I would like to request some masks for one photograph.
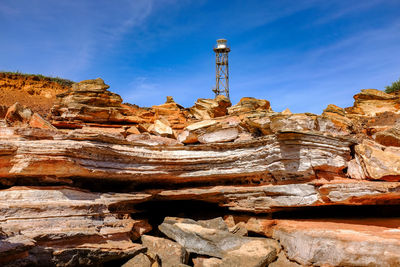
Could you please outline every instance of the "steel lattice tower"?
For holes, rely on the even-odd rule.
[[[228,53],[230,52],[230,48],[227,45],[227,40],[225,39],[219,39],[217,40],[217,44],[213,49],[216,54],[216,85],[213,91],[215,94],[215,96],[222,95],[226,95],[229,99],[229,80],[228,57]]]

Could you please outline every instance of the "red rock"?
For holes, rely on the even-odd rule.
[[[126,130],[126,134],[128,135],[133,134],[139,134],[141,133],[136,126],[132,126],[130,127]]]
[[[127,136],[126,140],[132,143],[137,144],[152,146],[162,146],[179,145],[183,145],[176,140],[171,138],[170,138],[158,136],[154,136],[147,134],[139,134],[137,135],[131,135]]]
[[[261,111],[272,112],[272,110],[270,106],[270,102],[266,100],[262,99],[258,99],[251,97],[244,97],[240,99],[239,103],[233,106],[228,109],[230,115],[231,114],[236,114],[252,112]]]
[[[5,116],[5,120],[9,127],[10,126],[23,127],[27,127],[32,116],[32,111],[28,108],[23,106],[17,102],[15,104],[8,108],[7,112]]]
[[[197,119],[200,120],[204,120],[219,117],[224,116],[228,114],[228,110],[227,108],[231,106],[231,104],[230,100],[226,97],[222,95],[218,95],[215,99],[198,99],[195,104],[190,110],[191,114]]]
[[[354,96],[355,101],[353,107],[349,108],[346,108],[346,111],[350,113],[372,116],[378,113],[385,112],[396,112],[400,110],[400,98],[395,95],[390,94],[386,94],[385,92],[379,90],[373,89],[364,89],[359,93]]]
[[[400,147],[400,126],[396,126],[382,132],[378,132],[375,136],[375,141],[385,146],[393,146]]]
[[[49,129],[56,130],[58,129],[53,126],[53,125],[41,117],[38,113],[34,113],[31,118],[29,122],[29,126],[33,128]]]

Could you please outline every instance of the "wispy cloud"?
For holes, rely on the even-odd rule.
[[[6,55],[2,58],[3,64],[10,66],[25,65],[26,71],[34,70],[38,72],[61,75],[73,78],[78,77],[79,73],[90,67],[93,62],[98,60],[98,55],[104,54],[106,49],[112,49],[116,42],[121,39],[123,35],[133,30],[141,25],[151,13],[153,9],[153,0],[121,1],[117,4],[107,1],[43,1],[39,2],[25,1],[6,1],[0,5],[0,12],[4,13],[3,37],[8,41],[0,43],[0,50],[10,51],[9,47],[21,47],[21,50],[34,46],[37,54],[25,55]],[[21,43],[19,39],[14,32],[26,33],[26,28],[30,29],[25,41]],[[29,63],[20,64],[25,61],[29,61]]]

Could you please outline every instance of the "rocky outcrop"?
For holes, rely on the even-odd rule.
[[[219,266],[247,266],[251,267],[262,266],[266,266],[275,260],[276,256],[280,249],[278,243],[274,240],[258,238],[242,237],[222,230],[204,227],[195,221],[190,219],[170,218],[166,218],[159,228],[162,232],[184,247],[189,251],[197,254],[211,256],[223,259]]]
[[[347,162],[350,158],[350,151],[349,146],[353,142],[347,138],[330,137],[317,134],[294,132],[287,132],[276,135],[248,141],[233,143],[204,144],[193,147],[174,145],[161,148],[141,143],[137,140],[125,139],[121,136],[109,134],[103,134],[91,132],[73,131],[67,134],[47,131],[35,131],[43,135],[39,141],[37,137],[30,139],[32,132],[28,131],[24,132],[14,128],[3,128],[0,144],[3,157],[0,157],[0,176],[6,178],[0,182],[25,177],[52,177],[56,179],[92,178],[105,179],[122,179],[129,181],[180,183],[195,181],[251,180],[274,183],[284,181],[296,182],[309,180],[326,175],[344,176],[343,170],[347,167]]]
[[[290,208],[309,207],[315,207],[337,205],[381,205],[387,203],[400,204],[400,195],[398,191],[400,188],[400,183],[396,182],[367,182],[363,181],[355,182],[350,179],[339,179],[325,183],[316,181],[302,184],[272,185],[250,186],[221,186],[197,188],[190,188],[171,190],[164,190],[157,192],[156,198],[162,200],[197,200],[210,202],[237,212],[264,213],[278,211]]]
[[[279,241],[283,248],[288,259],[304,266],[398,266],[400,263],[400,237],[398,229],[393,226],[399,223],[397,219],[373,219],[367,224],[361,219],[354,219],[350,220],[342,219],[308,220],[274,220],[263,218],[242,218],[236,219],[244,222],[249,231],[253,231],[271,237]]]
[[[230,100],[226,97],[222,95],[218,95],[215,99],[198,99],[194,106],[190,109],[190,113],[197,119],[199,120],[203,120],[210,119],[227,115],[228,111],[228,107],[232,106]]]
[[[385,147],[378,144],[372,141],[368,140],[364,140],[362,143],[355,146],[355,157],[352,161],[353,164],[349,165],[349,173],[354,175],[357,178],[366,178],[374,180],[379,180],[400,181],[400,148],[396,147]]]
[[[377,133],[375,136],[375,141],[385,146],[391,146],[400,147],[400,124],[399,124],[394,127],[388,129]]]
[[[143,235],[141,239],[142,243],[147,249],[148,252],[158,255],[160,259],[162,266],[168,267],[172,267],[177,266],[181,264],[186,264],[188,261],[189,255],[185,249],[185,248],[180,245],[179,244],[167,239],[145,235]]]
[[[398,112],[400,108],[400,104],[399,97],[395,95],[386,93],[382,91],[374,89],[364,89],[359,93],[354,96],[355,101],[353,107],[347,108],[346,111],[350,113],[372,116],[376,115],[377,113],[388,112]]]
[[[270,106],[270,102],[266,100],[262,99],[258,99],[251,97],[245,97],[240,99],[239,103],[229,108],[228,109],[229,114],[234,115],[245,113],[261,111],[272,112],[272,110]]]
[[[59,101],[52,109],[52,124],[60,128],[82,128],[87,123],[105,124],[122,123],[138,123],[143,121],[140,117],[134,116],[128,108],[122,105],[122,100],[120,96],[107,90],[109,86],[105,84],[103,80],[99,78],[94,80],[88,80],[73,84],[71,90],[61,94],[57,95]]]
[[[142,193],[120,194],[103,194],[90,192],[67,187],[28,187],[15,187],[5,190],[0,190],[0,225],[3,236],[0,240],[0,251],[1,257],[0,262],[2,266],[24,266],[28,265],[47,266],[63,266],[94,265],[115,259],[126,258],[144,250],[142,246],[131,241],[131,236],[139,236],[150,229],[141,221],[130,218],[129,214],[133,208],[133,204],[144,201],[151,196]]]
[[[215,99],[199,99],[193,108],[185,109],[168,96],[166,103],[148,108],[123,103],[119,96],[108,91],[108,87],[100,78],[74,84],[70,90],[60,95],[58,104],[53,107],[52,125],[36,113],[19,104],[3,110],[4,121],[0,121],[0,241],[0,265],[11,266],[37,265],[64,266],[100,265],[149,266],[305,266],[398,266],[398,253],[397,227],[370,218],[372,208],[379,205],[384,216],[400,207],[400,149],[398,144],[399,96],[366,89],[356,96],[354,107],[344,109],[330,104],[321,115],[307,113],[273,112],[268,101],[252,98],[243,98],[233,107],[226,97],[219,96]],[[358,221],[336,221],[324,216],[354,216],[345,209],[364,211]],[[313,220],[305,220],[311,212]]]

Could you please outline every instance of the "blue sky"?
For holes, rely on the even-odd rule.
[[[17,71],[63,77],[76,81],[100,77],[127,102],[145,106],[157,105],[165,102],[165,96],[170,95],[179,103],[187,107],[192,106],[197,98],[213,98],[211,89],[215,83],[214,53],[212,48],[217,38],[226,38],[231,46],[230,61],[230,91],[232,103],[237,103],[241,97],[251,96],[270,100],[274,111],[281,111],[287,107],[294,112],[305,112],[320,113],[330,102],[343,107],[353,105],[352,96],[364,88],[382,88],[400,77],[400,0],[352,0],[304,0],[248,1],[222,0],[214,1],[192,0],[121,0],[117,1],[101,0],[0,0],[0,70]]]

